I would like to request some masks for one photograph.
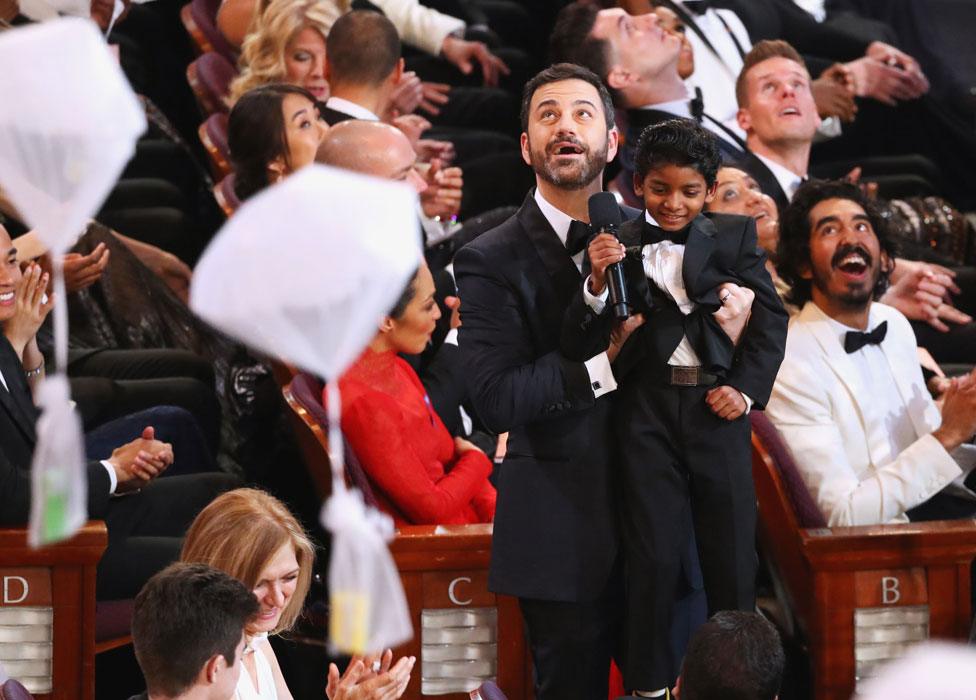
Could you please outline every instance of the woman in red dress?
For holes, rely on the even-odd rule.
[[[342,404],[342,427],[345,437],[373,485],[380,507],[394,517],[397,526],[408,524],[452,524],[490,522],[494,516],[496,493],[488,478],[492,468],[490,460],[478,447],[466,440],[452,437],[434,411],[417,374],[397,353],[420,354],[429,342],[440,312],[434,298],[435,287],[429,269],[423,264],[392,310],[380,323],[378,332],[364,352],[339,381]]]

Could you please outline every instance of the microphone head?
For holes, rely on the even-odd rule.
[[[599,192],[591,196],[588,201],[588,207],[590,223],[594,231],[598,231],[617,228],[622,222],[621,212],[614,195],[609,192]]]

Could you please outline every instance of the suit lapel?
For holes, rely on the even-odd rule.
[[[682,276],[690,299],[697,301],[709,289],[698,289],[698,283],[702,271],[708,263],[714,250],[716,230],[713,222],[700,214],[692,223],[685,246],[682,268]]]
[[[27,397],[19,397],[26,385],[26,381],[23,377],[23,369],[7,339],[0,336],[0,369],[9,390],[0,387],[0,403],[32,444],[36,441],[34,426],[34,408],[23,403],[29,399],[29,386],[26,387]]]
[[[747,151],[745,158],[741,163],[742,168],[755,178],[763,192],[774,199],[781,213],[789,204],[789,199],[773,173],[763,161],[750,151]]]
[[[580,273],[566,249],[536,203],[534,197],[534,189],[527,196],[516,216],[523,230],[536,250],[547,272],[552,279],[555,288],[560,298],[565,299],[572,297],[582,281]]]

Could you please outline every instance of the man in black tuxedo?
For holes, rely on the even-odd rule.
[[[621,615],[613,460],[608,423],[610,394],[615,386],[608,353],[600,352],[582,362],[570,362],[558,352],[560,325],[569,300],[579,293],[590,195],[601,191],[602,168],[615,154],[617,142],[609,96],[596,75],[579,66],[560,64],[541,72],[527,84],[523,99],[522,155],[535,171],[537,186],[514,216],[461,249],[454,260],[463,305],[460,349],[477,415],[492,432],[509,432],[508,451],[498,474],[499,504],[495,521],[490,585],[493,590],[519,597],[536,668],[536,696],[541,699],[599,698],[606,695],[608,668]],[[677,594],[681,620],[692,620],[700,598],[700,575],[690,547],[685,586]],[[682,648],[691,630],[675,629],[675,646]],[[632,217],[637,211],[622,208],[622,218]],[[598,306],[605,303],[606,295],[588,301]]]
[[[234,486],[237,481],[228,475],[215,473],[155,478],[174,462],[174,446],[156,439],[155,428],[146,425],[140,436],[112,450],[106,459],[87,462],[88,495],[87,509],[89,517],[106,520],[110,543],[98,567],[96,595],[101,599],[131,597],[153,573],[179,557],[181,537],[194,517],[218,493]],[[0,336],[0,525],[26,525],[31,507],[31,468],[37,439],[35,428],[39,410],[33,404],[31,384],[43,376],[43,359],[37,347],[35,332],[50,308],[40,297],[46,282],[35,265],[23,276],[16,259],[16,250],[5,230],[0,226],[0,249],[5,254],[0,268],[0,321],[4,326],[4,334]],[[30,298],[26,309],[22,300]]]
[[[569,362],[558,351],[559,330],[566,307],[579,288],[581,260],[588,233],[588,197],[602,189],[601,172],[618,148],[609,95],[596,76],[580,66],[559,63],[537,74],[525,87],[522,111],[522,156],[535,170],[537,186],[514,216],[458,251],[454,265],[463,304],[459,343],[475,410],[491,431],[509,433],[506,457],[497,474],[498,502],[495,520],[489,584],[492,591],[518,596],[536,669],[536,697],[540,700],[591,700],[606,695],[609,664],[620,616],[616,508],[608,430],[609,393],[616,387],[607,352],[581,362]]]

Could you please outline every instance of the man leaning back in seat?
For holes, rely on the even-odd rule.
[[[867,525],[891,522],[972,517],[976,512],[975,474],[976,448],[972,443],[976,425],[976,372],[954,380],[939,409],[927,393],[917,358],[915,337],[906,318],[896,309],[873,301],[885,288],[894,258],[884,221],[857,187],[843,182],[813,182],[802,185],[781,217],[777,269],[792,288],[789,301],[803,308],[790,324],[785,356],[765,412],[786,441],[809,491],[831,526]]]

